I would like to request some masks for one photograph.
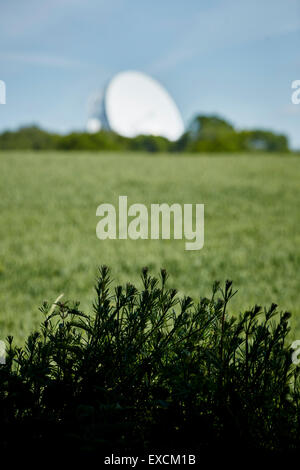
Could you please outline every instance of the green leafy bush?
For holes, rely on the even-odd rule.
[[[217,116],[208,116],[200,115],[195,117],[185,134],[174,144],[178,151],[199,152],[285,152],[289,152],[289,144],[286,136],[267,130],[237,130],[227,121]]]
[[[211,298],[202,298],[196,303],[189,297],[178,298],[177,291],[166,287],[167,273],[162,269],[159,280],[149,275],[146,268],[142,273],[142,291],[130,284],[112,289],[108,267],[101,267],[96,285],[96,297],[93,307],[93,313],[88,315],[80,311],[79,304],[57,301],[52,307],[45,302],[41,309],[45,317],[39,331],[31,334],[23,348],[14,346],[12,338],[8,338],[6,365],[0,365],[0,382],[1,452],[24,448],[44,452],[51,449],[83,455],[118,453],[122,455],[151,452],[155,449],[195,449],[199,452],[232,451],[237,448],[254,453],[280,454],[299,451],[299,371],[291,362],[291,355],[287,342],[289,313],[281,313],[277,322],[273,319],[277,313],[276,304],[265,310],[257,306],[236,318],[230,315],[227,305],[234,294],[230,280],[222,289],[218,283],[214,284]]]

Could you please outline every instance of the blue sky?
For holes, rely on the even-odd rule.
[[[186,123],[197,113],[216,113],[228,119],[238,128],[261,127],[287,133],[293,147],[300,148],[300,105],[291,104],[291,82],[300,78],[300,0],[151,0],[13,0],[0,0],[0,79],[7,83],[7,104],[0,107],[0,130],[31,123],[36,123],[47,129],[61,132],[84,128],[87,116],[87,100],[91,93],[101,89],[114,74],[125,69],[140,70],[150,74],[164,84],[176,101]]]

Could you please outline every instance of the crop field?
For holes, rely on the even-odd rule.
[[[206,156],[94,153],[82,152],[58,153],[54,152],[40,153],[13,152],[0,154],[0,338],[10,334],[20,342],[43,319],[38,307],[46,300],[52,302],[63,292],[64,299],[79,300],[86,310],[94,298],[93,285],[99,264],[108,264],[112,269],[114,283],[138,282],[141,268],[146,265],[157,275],[161,266],[170,273],[169,285],[194,298],[210,295],[212,283],[216,280],[232,279],[238,292],[230,304],[233,315],[255,304],[268,305],[272,302],[278,303],[280,308],[293,312],[293,336],[300,335],[300,221],[299,212],[300,190],[300,158],[291,156],[247,155],[210,155]],[[143,203],[148,207],[154,203],[205,203],[205,242],[201,251],[185,251],[185,240],[99,240],[96,236],[96,207],[102,203],[113,203],[117,208],[119,195],[128,195],[128,204]]]

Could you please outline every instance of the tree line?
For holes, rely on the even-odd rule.
[[[127,138],[110,131],[102,130],[94,134],[81,131],[72,132],[66,135],[49,132],[34,125],[22,127],[14,131],[5,131],[0,134],[0,150],[60,150],[119,151],[171,152],[190,152],[194,153],[209,152],[290,152],[288,139],[285,135],[276,133],[272,131],[259,129],[247,130],[236,130],[231,123],[217,116],[197,115],[185,132],[177,141],[172,142],[163,137],[150,135],[142,135],[132,138]]]

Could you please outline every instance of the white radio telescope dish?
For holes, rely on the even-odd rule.
[[[184,124],[180,113],[174,101],[165,89],[154,79],[140,72],[134,71],[126,71],[118,74],[109,82],[104,94],[102,102],[98,109],[97,115],[93,111],[90,116],[93,120],[89,124],[89,132],[95,132],[97,128],[95,121],[95,117],[101,121],[102,128],[111,130],[122,136],[131,138],[140,135],[149,135],[162,136],[172,141],[176,140],[184,133]]]
[[[177,140],[182,134],[184,130],[183,120],[175,103],[168,93],[157,81],[146,75],[140,72],[132,71],[125,71],[115,76],[110,82],[106,90],[104,97],[104,102],[105,114],[110,128],[117,133],[126,137],[134,137],[141,134],[163,136],[172,141]]]

